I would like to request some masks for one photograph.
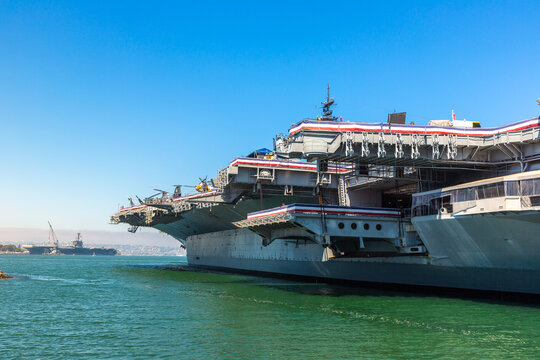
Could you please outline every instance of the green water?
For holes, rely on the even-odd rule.
[[[220,274],[204,272],[167,270],[165,264],[184,264],[184,258],[136,257],[82,257],[0,255],[0,270],[18,277],[8,280],[0,280],[0,359],[100,359],[115,358],[138,359],[259,359],[272,358],[285,359],[430,358],[540,358],[540,307],[534,304],[506,303],[483,299],[462,299],[289,281],[240,275]]]

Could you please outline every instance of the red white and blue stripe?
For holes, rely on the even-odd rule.
[[[236,158],[231,162],[230,166],[256,166],[273,167],[283,169],[304,170],[308,170],[317,171],[317,164],[315,163],[298,161],[283,161],[263,159],[251,158]],[[334,164],[330,163],[328,166],[328,171],[331,172],[345,173],[350,172],[354,170],[355,166],[351,164],[347,165],[339,164]]]
[[[328,205],[323,206],[312,204],[292,204],[247,214],[247,220],[287,213],[294,214],[307,214],[318,215],[323,212],[327,215],[363,216],[394,217],[401,217],[401,211],[397,209],[362,207],[351,207]]]
[[[394,124],[380,123],[344,122],[317,121],[305,120],[291,126],[289,132],[290,136],[303,131],[344,132],[381,132],[381,128],[384,133],[405,133],[429,135],[431,134],[450,135],[483,136],[490,136],[510,132],[518,131],[540,126],[540,117],[535,117],[507,125],[491,128],[465,128],[419,125]]]

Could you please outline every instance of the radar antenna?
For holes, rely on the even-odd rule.
[[[333,98],[330,97],[330,86],[328,83],[327,88],[327,97],[325,101],[320,104],[322,104],[323,116],[318,120],[331,121],[336,121],[337,119],[336,117],[332,116],[333,111],[330,107],[336,105]]]

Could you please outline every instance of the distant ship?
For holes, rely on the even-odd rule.
[[[81,233],[77,233],[77,238],[73,241],[71,246],[59,246],[57,237],[52,226],[49,221],[49,244],[52,240],[53,245],[32,245],[24,246],[29,252],[32,255],[102,255],[113,256],[118,254],[117,250],[113,248],[94,248],[84,247],[81,237]]]

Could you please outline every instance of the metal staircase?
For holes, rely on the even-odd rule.
[[[343,176],[340,176],[338,181],[339,195],[339,205],[342,206],[350,206],[350,202],[347,189],[347,185],[345,180]]]

